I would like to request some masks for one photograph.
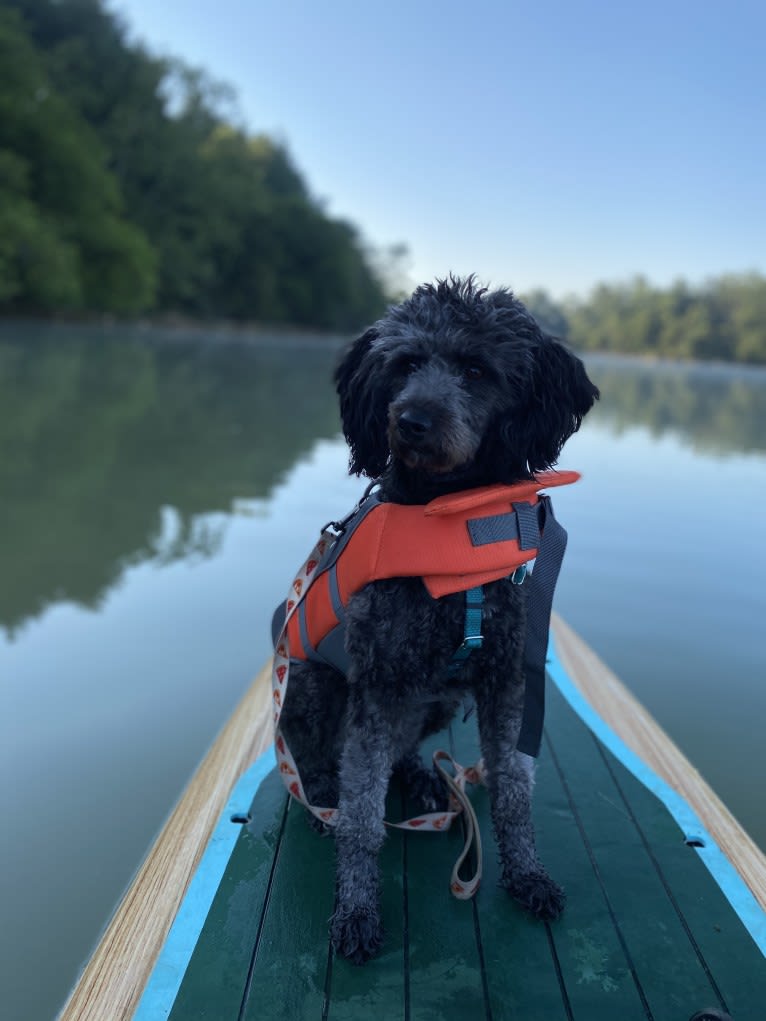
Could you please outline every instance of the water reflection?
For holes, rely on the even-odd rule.
[[[766,369],[732,366],[690,365],[667,363],[654,364],[615,358],[595,356],[587,359],[589,371],[601,389],[602,397],[592,417],[606,423],[617,435],[634,426],[645,426],[654,438],[672,434],[694,450],[715,455],[766,451]]]
[[[258,343],[161,338],[128,333],[56,327],[19,330],[0,336],[0,537],[0,624],[11,632],[54,601],[66,599],[95,608],[129,565],[157,557],[166,563],[178,558],[214,554],[221,536],[211,535],[198,516],[214,510],[229,512],[235,500],[265,497],[285,471],[320,438],[338,432],[337,410],[329,379],[337,345],[266,337]],[[172,508],[173,528],[169,524],[164,508]]]
[[[0,563],[0,623],[10,634],[55,601],[68,600],[96,608],[129,566],[150,559],[165,563],[193,556],[214,556],[222,538],[220,517],[213,531],[202,516],[216,510],[230,514],[237,501],[266,497],[288,468],[320,438],[337,434],[338,418],[330,377],[338,344],[278,336],[262,337],[259,342],[75,327],[6,328],[0,336]],[[655,436],[673,433],[694,448],[718,454],[766,450],[766,372],[754,369],[650,365],[594,356],[588,364],[603,393],[594,416],[616,433],[642,425]]]

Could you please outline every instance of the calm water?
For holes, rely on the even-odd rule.
[[[0,975],[4,1021],[45,1021],[52,1018],[175,798],[269,650],[266,625],[271,611],[325,521],[350,508],[363,484],[348,477],[329,376],[336,354],[333,344],[263,336],[256,343],[215,338],[5,326],[0,334],[0,820]],[[570,531],[570,545],[557,596],[557,608],[629,685],[714,786],[760,845],[766,847],[764,720],[766,716],[766,514],[766,371],[641,365],[602,360],[589,363],[604,397],[561,461],[584,472],[580,485],[556,493],[557,514]]]

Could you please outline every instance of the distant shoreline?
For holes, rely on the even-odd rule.
[[[55,318],[43,317],[0,317],[0,338],[18,327],[26,331],[63,331],[68,333],[84,329],[90,332],[103,332],[112,336],[141,337],[177,343],[206,340],[224,343],[238,342],[243,343],[313,345],[339,348],[351,342],[362,330],[345,333],[317,328],[252,322],[240,323],[228,320],[207,321],[182,317],[119,319],[112,317]],[[676,369],[745,370],[766,373],[766,365],[744,361],[713,359],[681,359],[649,352],[643,354],[622,352],[615,350],[589,350],[573,347],[579,356],[591,364],[617,363],[645,367],[653,365]]]
[[[121,333],[176,341],[208,339],[225,342],[230,341],[259,342],[269,341],[313,343],[331,346],[340,346],[349,342],[361,331],[345,333],[318,328],[253,322],[239,323],[229,320],[214,320],[210,321],[181,317],[118,319],[114,317],[15,317],[0,317],[0,334],[6,334],[16,328],[41,331],[58,330],[69,332],[82,329],[107,333],[113,336]]]
[[[766,375],[766,364],[732,360],[710,359],[683,359],[649,353],[643,354],[604,350],[588,350],[576,349],[578,356],[591,365],[601,363],[605,365],[612,362],[625,366],[635,365],[636,367],[647,368],[655,365],[667,369],[687,370],[691,369],[714,370],[745,370]]]

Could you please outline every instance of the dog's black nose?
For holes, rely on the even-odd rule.
[[[418,407],[412,407],[406,409],[399,415],[397,424],[399,431],[403,438],[416,439],[423,437],[433,426],[433,421],[431,416],[425,409]]]

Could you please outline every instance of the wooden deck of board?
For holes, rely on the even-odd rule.
[[[641,704],[594,652],[561,618],[554,614],[553,631],[558,655],[567,673],[601,717],[641,759],[686,800],[696,813],[718,845],[735,867],[762,907],[766,911],[766,857],[700,774]]]
[[[334,843],[309,830],[302,809],[288,800],[275,772],[255,797],[251,824],[243,828],[170,1013],[169,1021],[293,1021],[297,1019],[348,1021],[426,1019],[445,1021],[524,1019],[531,1021],[687,1021],[697,1011],[714,1005],[741,1021],[762,1021],[766,992],[766,962],[669,812],[598,742],[557,690],[551,690],[536,790],[535,817],[541,857],[569,893],[565,915],[555,924],[539,923],[513,904],[499,885],[499,870],[491,842],[487,791],[477,789],[471,797],[487,841],[484,882],[473,902],[458,902],[448,892],[450,871],[461,845],[461,834],[390,833],[381,856],[382,910],[387,935],[381,955],[361,969],[333,955],[326,924],[333,907]],[[473,719],[432,740],[467,764],[477,757],[477,736]],[[390,818],[417,812],[396,789],[388,800]]]
[[[268,670],[264,668],[195,775],[126,894],[60,1015],[61,1021],[127,1021],[133,1013],[190,880],[235,780],[270,741],[270,697]],[[557,619],[553,625],[559,654],[571,676],[598,711],[630,745],[673,786],[685,795],[729,856],[761,904],[766,909],[766,860],[705,783],[622,685],[564,623]],[[447,897],[443,922],[449,929],[456,905]],[[440,903],[444,887],[437,882],[431,892]],[[484,885],[492,884],[491,851],[486,855],[489,872]],[[407,853],[421,855],[422,845],[414,845]],[[585,943],[578,952],[586,957],[590,951]],[[327,841],[321,854],[331,853]],[[410,895],[419,896],[417,882]],[[337,1006],[333,1016],[344,1016]],[[538,1012],[527,1017],[546,1017]]]

